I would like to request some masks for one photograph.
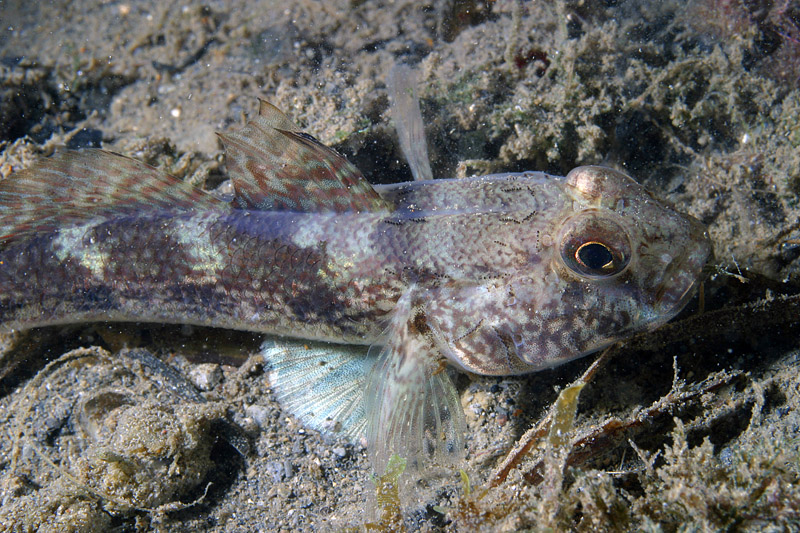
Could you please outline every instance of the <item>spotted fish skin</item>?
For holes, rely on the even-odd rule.
[[[344,342],[359,342],[374,336],[375,322],[383,314],[371,305],[378,296],[376,285],[364,286],[342,276],[347,272],[333,261],[324,242],[298,247],[290,230],[311,217],[314,223],[334,230],[330,214],[314,217],[284,213],[246,212],[222,207],[221,212],[159,212],[90,222],[12,243],[0,251],[0,306],[5,329],[73,322],[102,320],[183,323],[259,331]],[[355,216],[363,224],[370,216]]]
[[[679,312],[692,294],[712,249],[701,223],[652,197],[643,187],[621,172],[599,167],[578,167],[564,178],[531,172],[372,187],[348,161],[302,132],[270,104],[262,103],[260,114],[238,132],[222,137],[235,194],[233,202],[225,202],[132,159],[98,150],[63,153],[0,182],[0,328],[7,330],[86,321],[137,321],[193,324],[256,331],[281,337],[264,349],[276,370],[271,377],[288,405],[316,428],[327,429],[327,421],[348,420],[345,435],[367,438],[378,471],[393,453],[430,461],[460,454],[463,414],[442,362],[479,374],[504,375],[536,371],[590,353],[635,333],[659,326]],[[363,391],[353,400],[352,371],[299,386],[306,370],[341,360],[344,369],[355,352],[340,345],[364,346]],[[308,346],[309,341],[333,344]]]
[[[654,212],[651,226],[641,224],[633,238],[665,247],[652,259],[653,245],[641,246],[636,265],[608,286],[593,289],[591,279],[559,274],[564,268],[556,240],[560,224],[575,213],[575,201],[567,192],[565,179],[532,172],[448,181],[413,182],[379,189],[394,208],[388,213],[314,213],[244,210],[219,201],[218,209],[172,211],[161,209],[122,216],[108,216],[10,242],[0,253],[0,316],[5,329],[90,320],[128,320],[201,324],[337,342],[368,344],[376,342],[398,298],[413,286],[439,348],[457,364],[479,373],[506,374],[548,366],[598,348],[650,323],[666,321],[680,307],[674,304],[693,284],[705,256],[701,247],[693,257],[683,252],[669,262],[685,260],[683,281],[679,264],[665,281],[661,257],[670,247],[687,250],[693,237],[702,241],[702,230],[686,218],[675,218],[676,228],[686,233],[685,242],[674,242],[675,232],[664,231],[668,209],[647,199],[645,205]],[[662,309],[654,299],[664,283],[675,285],[662,295]],[[641,214],[642,206],[630,205],[628,211]],[[629,192],[623,189],[628,203],[634,202]],[[625,213],[613,221],[625,223]]]

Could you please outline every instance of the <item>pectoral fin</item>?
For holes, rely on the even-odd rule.
[[[430,466],[451,465],[463,456],[464,444],[465,418],[458,394],[425,327],[419,311],[406,306],[406,296],[398,303],[398,311],[387,333],[385,345],[365,347],[280,339],[271,339],[263,344],[261,351],[268,363],[270,381],[281,404],[307,426],[323,432],[334,433],[356,441],[366,437],[371,460],[376,472],[383,474],[392,456],[406,459],[409,470],[420,470]]]
[[[365,399],[367,422],[367,438],[374,468],[379,473],[383,473],[392,455],[408,460],[408,468],[417,469],[432,465],[448,465],[463,457],[465,418],[457,392],[440,360],[438,352],[428,338],[417,326],[416,313],[396,316],[387,340],[368,378]]]
[[[364,389],[367,376],[376,360],[367,356],[367,347],[341,345],[328,343],[270,339],[262,345],[261,352],[268,364],[270,382],[280,403],[306,426],[320,431],[344,436],[354,443],[365,437],[366,421],[364,407]]]

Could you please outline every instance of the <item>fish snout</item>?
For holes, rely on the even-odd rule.
[[[667,263],[660,281],[655,290],[655,309],[657,313],[668,319],[679,313],[688,302],[703,279],[703,268],[713,256],[713,252],[709,236],[706,227],[699,221],[693,218],[689,218],[690,229],[687,246]]]

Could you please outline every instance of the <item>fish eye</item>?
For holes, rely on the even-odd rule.
[[[606,271],[612,269],[614,260],[612,253],[606,245],[598,242],[587,242],[579,247],[576,251],[575,258],[578,264],[588,269],[596,271]]]
[[[612,277],[623,271],[628,265],[631,255],[631,250],[627,234],[619,223],[609,217],[593,211],[588,211],[568,223],[562,232],[561,245],[561,257],[564,264],[573,272],[581,276],[598,279]]]

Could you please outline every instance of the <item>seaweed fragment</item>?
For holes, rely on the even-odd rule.
[[[557,445],[563,445],[563,431],[574,423],[575,411],[579,394],[582,389],[607,362],[613,356],[613,350],[619,346],[615,345],[606,349],[590,366],[576,382],[563,390],[551,408],[548,414],[522,436],[500,465],[490,477],[487,490],[497,487],[502,484],[510,473],[541,438],[552,431],[553,435],[549,443],[551,449]]]
[[[613,347],[605,350],[579,379],[561,391],[548,413],[538,424],[524,435],[492,476],[486,488],[473,492],[463,471],[461,475],[464,486],[464,495],[456,501],[456,506],[451,512],[452,517],[462,528],[473,530],[490,525],[507,516],[513,509],[516,503],[509,501],[500,504],[486,505],[480,503],[491,491],[504,483],[508,475],[541,437],[547,436],[545,451],[546,475],[547,482],[542,492],[542,503],[540,507],[545,519],[543,523],[553,523],[560,509],[559,501],[563,487],[564,475],[571,449],[570,436],[573,431],[579,397],[582,390],[608,358]]]
[[[368,522],[363,526],[369,531],[405,531],[401,510],[400,491],[400,478],[407,466],[407,460],[396,455],[392,455],[389,460],[385,471],[382,475],[374,477],[376,505],[378,514],[377,522]]]

